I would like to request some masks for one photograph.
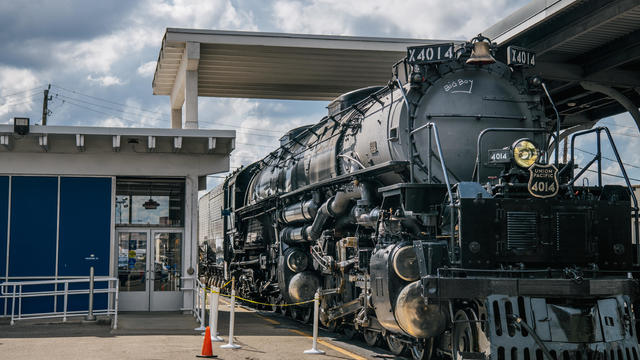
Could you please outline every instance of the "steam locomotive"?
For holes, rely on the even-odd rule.
[[[535,66],[535,54],[523,48],[509,48],[507,65],[493,59],[495,45],[480,35],[469,42],[410,47],[405,58],[393,66],[393,79],[385,86],[364,88],[342,95],[328,105],[328,115],[318,123],[290,130],[281,140],[281,146],[261,160],[234,172],[213,192],[219,195],[220,224],[218,231],[223,241],[223,263],[206,263],[201,273],[214,283],[235,277],[240,296],[278,304],[302,302],[321,292],[321,323],[331,329],[341,328],[349,335],[359,331],[370,346],[385,342],[394,354],[409,351],[415,360],[433,357],[454,359],[547,360],[570,359],[639,360],[634,311],[637,285],[632,275],[637,257],[631,236],[632,212],[637,216],[637,202],[629,187],[578,182],[587,169],[578,172],[573,154],[565,163],[558,162],[561,122],[558,114],[547,116],[545,104],[554,105],[540,77],[525,77],[523,68]],[[607,128],[596,128],[571,135],[571,145],[577,136],[605,136],[616,150]],[[312,309],[304,306],[291,308],[292,316],[307,319]]]

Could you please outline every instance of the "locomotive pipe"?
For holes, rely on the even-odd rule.
[[[322,205],[318,211],[312,225],[306,228],[305,232],[310,240],[316,240],[321,236],[325,223],[330,217],[334,217],[342,215],[348,210],[351,199],[359,198],[361,195],[360,189],[349,192],[337,192],[336,195],[331,198],[324,203]]]
[[[301,243],[309,241],[308,231],[308,227],[303,226],[301,227],[289,227],[283,228],[280,234],[280,238],[286,243],[290,245],[297,243]]]
[[[315,217],[318,210],[318,204],[313,200],[308,200],[301,202],[297,203],[287,206],[280,214],[280,219],[283,223],[288,224],[304,221],[312,221]]]

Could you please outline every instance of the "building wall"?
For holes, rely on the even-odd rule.
[[[0,193],[7,195],[0,197],[0,230],[5,236],[0,235],[0,254],[4,253],[2,276],[5,281],[14,281],[40,279],[56,279],[88,276],[90,266],[94,265],[96,276],[110,276],[111,223],[112,177],[10,176],[0,176]],[[22,313],[33,313],[50,312],[55,309],[62,310],[62,295],[57,299],[49,297],[39,297],[25,298],[22,304]],[[69,297],[68,310],[81,310],[87,308],[88,300],[87,295],[74,295]],[[106,294],[98,294],[95,299],[96,308],[105,308],[107,303]],[[52,291],[54,286],[27,286],[23,291]],[[84,259],[93,254],[97,259],[90,262]],[[7,305],[7,312],[11,313],[11,308]]]

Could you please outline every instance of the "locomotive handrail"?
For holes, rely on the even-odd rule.
[[[432,175],[431,172],[431,129],[433,131],[439,158],[449,198],[450,214],[450,258],[452,263],[454,261],[455,231],[454,211],[455,207],[453,198],[452,189],[440,142],[438,129],[436,124],[432,122],[429,122],[411,131],[411,135],[426,128],[429,128],[429,162],[428,175],[430,179]]]
[[[585,173],[591,166],[595,162],[597,162],[597,169],[598,187],[602,187],[602,163],[601,134],[604,130],[617,162],[619,166],[631,198],[633,203],[632,211],[633,209],[635,235],[636,253],[636,265],[640,264],[640,238],[638,221],[639,217],[639,212],[638,201],[632,187],[628,176],[614,141],[608,128],[606,127],[597,127],[592,129],[582,130],[571,135],[571,158],[570,163],[575,164],[575,138],[592,133],[596,133],[596,146],[597,150],[594,158],[589,161],[587,165],[583,167],[577,175],[574,175],[572,167],[571,172],[572,178],[567,185],[571,188],[577,179]]]
[[[480,182],[481,158],[482,160],[481,145],[482,139],[487,133],[492,132],[528,132],[547,133],[555,139],[553,140],[557,142],[557,136],[552,132],[546,129],[536,128],[487,128],[480,132],[478,136],[476,148],[476,160],[474,168],[474,174],[471,179],[475,178],[478,183]],[[548,155],[545,151],[546,161],[548,162]],[[555,165],[558,169],[557,156]]]

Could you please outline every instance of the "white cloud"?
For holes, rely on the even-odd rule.
[[[419,0],[397,2],[389,1],[373,2],[369,0],[354,0],[350,1],[332,0],[314,0],[305,2],[294,0],[278,0],[273,5],[273,12],[278,27],[287,32],[345,35],[368,35],[362,30],[377,31],[376,37],[381,35],[395,37],[409,36],[420,38],[445,39],[468,39],[490,26],[521,5],[522,1],[497,0],[459,1],[431,1],[427,2]]]
[[[98,83],[99,84],[104,87],[106,87],[116,85],[122,85],[126,83],[122,81],[122,80],[114,76],[108,75],[96,77],[95,78],[91,75],[87,75],[87,80]]]
[[[35,101],[42,100],[44,87],[38,90],[40,80],[32,70],[0,65],[0,120],[4,122],[9,122],[9,117],[20,116],[24,116],[24,112],[31,111]]]
[[[155,71],[157,62],[155,61],[150,61],[140,65],[137,69],[137,73],[143,77],[152,77]]]

